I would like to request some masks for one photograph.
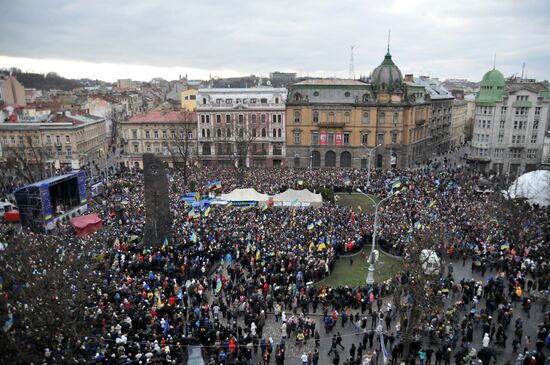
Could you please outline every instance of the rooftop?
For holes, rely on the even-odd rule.
[[[311,79],[299,82],[293,85],[324,85],[345,86],[363,86],[368,85],[363,82],[355,80],[349,79],[343,79],[334,78],[330,79]]]

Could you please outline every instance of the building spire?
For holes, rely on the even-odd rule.
[[[390,51],[390,35],[391,29],[388,29],[388,35],[387,48],[387,52],[389,55]]]
[[[494,54],[493,69],[494,70],[495,70],[496,60],[496,51]]]

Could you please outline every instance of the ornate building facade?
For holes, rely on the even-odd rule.
[[[400,70],[394,63],[388,49],[383,62],[372,73],[371,80],[356,80],[334,79],[308,80],[290,86],[286,106],[287,123],[286,128],[287,165],[297,167],[344,167],[367,168],[371,157],[371,167],[409,167],[425,159],[424,146],[428,136],[428,124],[430,109],[425,89],[421,86],[405,84]]]

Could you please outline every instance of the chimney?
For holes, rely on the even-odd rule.
[[[413,74],[405,74],[404,79],[405,82],[414,82]]]

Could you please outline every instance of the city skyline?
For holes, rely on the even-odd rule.
[[[111,82],[123,77],[146,81],[156,77],[174,79],[187,74],[190,79],[208,79],[210,75],[224,77],[254,74],[266,77],[273,71],[295,72],[300,76],[349,77],[350,45],[354,45],[355,76],[367,76],[381,61],[386,51],[388,29],[391,29],[391,52],[394,60],[404,73],[422,74],[441,78],[464,78],[478,82],[491,67],[496,53],[496,66],[506,76],[522,73],[522,63],[526,63],[526,77],[547,80],[550,55],[550,31],[544,26],[550,18],[550,3],[540,0],[518,3],[511,1],[462,2],[410,1],[395,0],[383,5],[353,0],[335,3],[328,1],[305,1],[298,4],[286,1],[271,3],[214,2],[184,5],[169,0],[158,4],[125,1],[111,2],[56,1],[38,2],[33,0],[9,5],[7,18],[0,26],[3,36],[0,40],[0,66],[42,73],[52,71],[69,78],[96,78]]]

